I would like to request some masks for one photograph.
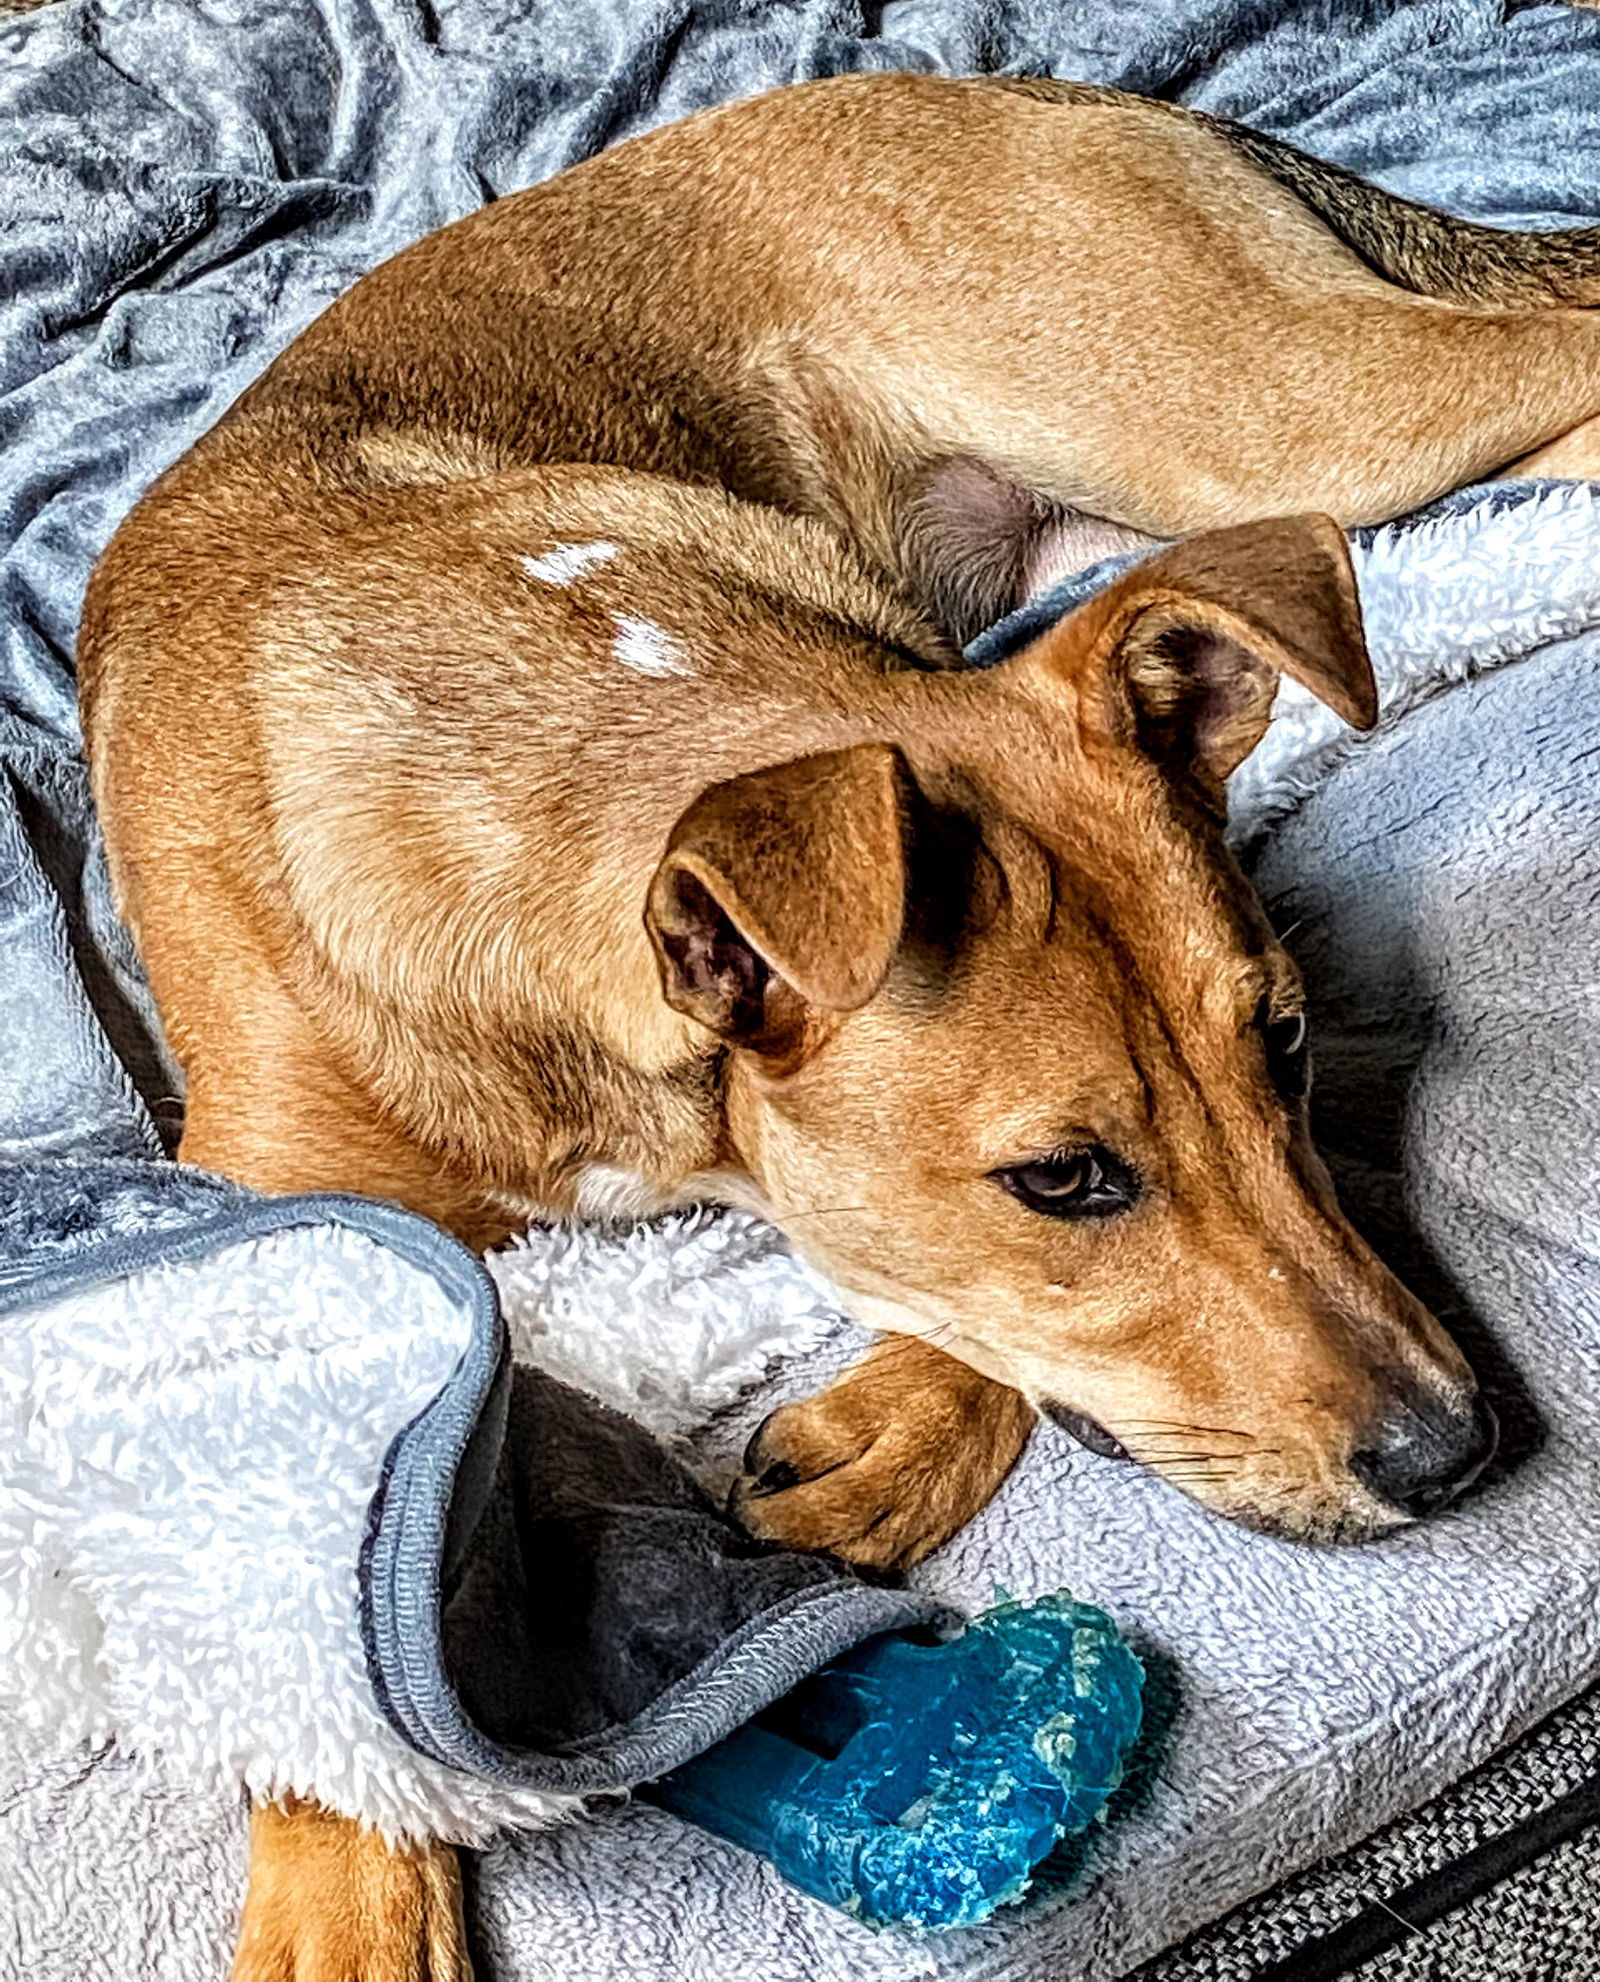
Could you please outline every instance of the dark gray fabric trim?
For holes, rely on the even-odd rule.
[[[498,1337],[479,1332],[456,1377],[394,1441],[375,1500],[361,1579],[363,1626],[376,1693],[389,1720],[411,1745],[450,1767],[531,1790],[588,1795],[648,1781],[687,1761],[740,1726],[833,1657],[870,1635],[918,1624],[949,1622],[948,1608],[909,1591],[874,1588],[842,1575],[834,1586],[806,1590],[750,1619],[708,1660],[663,1693],[633,1721],[554,1755],[510,1749],[491,1740],[469,1720],[449,1679],[442,1637],[442,1578],[451,1496],[439,1483],[454,1481],[464,1451],[501,1369]]]
[[[663,1692],[634,1720],[554,1754],[511,1749],[495,1742],[470,1720],[450,1679],[443,1641],[443,1579],[454,1485],[470,1440],[506,1366],[503,1326],[485,1274],[492,1322],[477,1314],[474,1338],[452,1382],[394,1439],[374,1500],[361,1577],[362,1625],[376,1695],[386,1716],[411,1745],[448,1766],[532,1791],[597,1794],[642,1783],[681,1765],[737,1728],[832,1658],[874,1633],[951,1620],[948,1608],[912,1592],[866,1586],[841,1572],[835,1585],[804,1590],[747,1620],[708,1660]]]
[[[1600,1829],[1590,1828],[1512,1874],[1428,1931],[1400,1930],[1394,1947],[1347,1973],[1350,1982],[1600,1982]]]
[[[1431,1875],[1366,1908],[1334,1933],[1306,1945],[1261,1973],[1258,1982],[1335,1982],[1437,1923],[1444,1923],[1462,1908],[1523,1871],[1567,1841],[1591,1829],[1600,1817],[1600,1778],[1595,1777],[1509,1831],[1491,1837],[1463,1857],[1452,1861]]]
[[[439,1227],[383,1201],[333,1194],[316,1194],[263,1198],[206,1173],[136,1159],[132,1164],[99,1163],[85,1168],[158,1171],[221,1201],[216,1212],[188,1212],[181,1225],[133,1234],[118,1234],[54,1261],[12,1263],[0,1276],[0,1314],[21,1310],[153,1267],[186,1263],[216,1250],[282,1232],[331,1224],[347,1227],[400,1254],[410,1264],[434,1273],[448,1296],[487,1307],[500,1327],[492,1282],[476,1258]]]

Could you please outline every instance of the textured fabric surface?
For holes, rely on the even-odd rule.
[[[1350,1982],[1594,1982],[1600,1975],[1600,1830],[1567,1842],[1464,1906],[1439,1931],[1407,1936],[1396,1948],[1350,1971]]]
[[[5,1399],[0,1498],[0,1699],[23,1727],[164,1754],[179,1775],[317,1795],[397,1830],[467,1821],[469,1835],[558,1807],[492,1796],[473,1824],[478,1783],[451,1780],[398,1738],[373,1710],[355,1602],[355,1576],[370,1502],[394,1433],[435,1397],[461,1358],[473,1320],[468,1306],[360,1233],[287,1228],[214,1249],[204,1264],[135,1266],[109,1292],[96,1286],[0,1313],[0,1392]]]
[[[1068,1581],[1133,1623],[1169,1685],[1165,1761],[1116,1826],[1024,1912],[942,1945],[878,1940],[786,1891],[765,1867],[640,1807],[495,1848],[475,1881],[476,1930],[491,1975],[541,1977],[1113,1976],[1221,1908],[1435,1790],[1593,1672],[1598,1307],[1594,1282],[1594,780],[1595,642],[1540,649],[1429,702],[1359,751],[1329,757],[1314,793],[1283,786],[1259,873],[1305,964],[1320,1018],[1320,1118],[1353,1205],[1417,1283],[1481,1337],[1527,1461],[1468,1511],[1356,1557],[1332,1559],[1237,1534],[1044,1431],[996,1506],[921,1579],[967,1607]],[[1555,6],[1510,11],[1481,0],[1264,8],[1248,0],[1164,0],[1131,14],[1094,0],[945,5],[687,7],[364,0],[194,8],[177,0],[70,1],[0,27],[0,787],[0,935],[7,963],[0,1061],[6,1150],[53,1159],[84,1148],[150,1162],[170,1085],[134,961],[109,912],[76,745],[68,653],[85,572],[117,515],[313,312],[374,261],[438,223],[648,124],[765,84],[853,67],[1030,68],[1182,94],[1468,214],[1523,222],[1597,218],[1592,74],[1600,22]],[[60,1729],[24,1743],[0,1844],[0,1972],[202,1975],[225,1944],[236,1897],[206,1839],[239,1836],[237,1798],[68,1744]],[[710,1426],[668,1381],[673,1430],[713,1479],[772,1396],[802,1387],[852,1346],[839,1323],[757,1398],[717,1377]],[[169,1854],[155,1892],[126,1876],[138,1769],[166,1809]],[[568,1296],[616,1264],[600,1241],[528,1283]],[[519,1332],[572,1361],[576,1337],[540,1310]]]
[[[1586,1693],[1498,1756],[1417,1811],[1378,1831],[1348,1852],[1310,1868],[1138,1970],[1133,1982],[1245,1982],[1309,1949],[1324,1937],[1494,1838],[1504,1838],[1520,1824],[1600,1774],[1600,1693]],[[1477,1948],[1477,1928],[1466,1929],[1474,1960],[1494,1982],[1521,1982],[1528,1976],[1564,1977],[1579,1950],[1600,1951],[1600,1862],[1588,1854],[1576,1859],[1549,1918],[1550,1938],[1509,1944],[1502,1960]],[[1454,1915],[1407,1936],[1436,1964],[1419,1972],[1445,1982],[1470,1974]],[[1386,1974],[1386,1954],[1353,1970],[1365,1982]],[[1547,1894],[1537,1867],[1530,1867],[1523,1893]]]

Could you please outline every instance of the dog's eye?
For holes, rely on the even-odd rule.
[[[1303,1010],[1273,1016],[1264,999],[1257,1016],[1257,1025],[1261,1035],[1270,1078],[1286,1100],[1296,1103],[1305,1097],[1309,1083],[1309,1057],[1307,1049],[1307,1022]]]
[[[1139,1196],[1140,1186],[1136,1173],[1110,1151],[1099,1145],[1087,1149],[1060,1152],[1044,1158],[994,1171],[995,1180],[1030,1209],[1047,1216],[1064,1219],[1108,1217],[1129,1209]]]

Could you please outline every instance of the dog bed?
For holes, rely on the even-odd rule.
[[[943,1943],[876,1937],[787,1890],[766,1867],[637,1803],[493,1845],[473,1874],[474,1936],[489,1974],[505,1977],[1117,1976],[1241,1900],[1417,1807],[1600,1672],[1594,1071],[1597,514],[1589,489],[1477,492],[1362,546],[1362,576],[1389,704],[1379,735],[1353,744],[1291,695],[1237,794],[1242,842],[1309,978],[1317,1024],[1319,1130],[1352,1209],[1405,1274],[1470,1337],[1511,1428],[1508,1469],[1467,1508],[1385,1545],[1329,1556],[1245,1535],[1043,1429],[994,1507],[899,1594],[784,1559],[760,1589],[693,1479],[717,1486],[754,1421],[860,1347],[820,1286],[749,1220],[706,1212],[621,1234],[539,1232],[491,1265],[524,1374],[495,1388],[496,1305],[477,1266],[414,1219],[344,1201],[261,1205],[162,1160],[174,1090],[135,961],[110,912],[80,763],[67,655],[86,569],[123,508],[320,305],[403,241],[633,130],[730,94],[848,67],[1031,68],[1181,94],[1476,217],[1543,225],[1597,217],[1591,87],[1600,23],[1560,8],[1166,5],[1139,11],[1046,0],[1033,9],[783,7],[709,9],[301,4],[197,10],[174,0],[68,1],[2,27],[0,378],[8,450],[0,477],[0,847],[3,1408],[18,1414],[0,1487],[5,1779],[0,1795],[0,1974],[221,1975],[243,1870],[241,1782],[293,1780],[390,1823],[472,1837],[687,1753],[864,1629],[1064,1584],[1109,1606],[1142,1645],[1157,1681],[1156,1738],[1111,1830],[1055,1869],[1028,1906]],[[439,1449],[476,1473],[466,1429],[493,1395],[551,1458],[555,1499],[599,1425],[629,1459],[630,1509],[610,1559],[682,1570],[671,1615],[687,1627],[639,1686],[558,1641],[569,1608],[552,1601],[514,1669],[580,1675],[542,1729],[516,1722],[487,1672],[455,1698],[440,1683],[437,1564],[454,1575]],[[1236,1945],[1293,1948],[1290,1924]],[[662,1508],[692,1543],[659,1546]],[[424,1441],[467,1398],[450,1441]]]

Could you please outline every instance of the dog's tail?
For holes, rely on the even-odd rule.
[[[1114,103],[1157,109],[1201,126],[1293,194],[1379,275],[1399,286],[1444,301],[1489,308],[1524,309],[1600,305],[1600,226],[1548,231],[1516,231],[1477,224],[1389,193],[1342,167],[1318,159],[1285,142],[1230,121],[1159,100],[1049,79],[994,77],[994,84],[1045,100]]]
[[[1600,228],[1592,225],[1557,231],[1517,231],[1481,225],[1391,194],[1349,171],[1239,125],[1208,117],[1205,121],[1234,149],[1291,191],[1367,263],[1388,280],[1419,293],[1450,302],[1517,309],[1600,304]]]

